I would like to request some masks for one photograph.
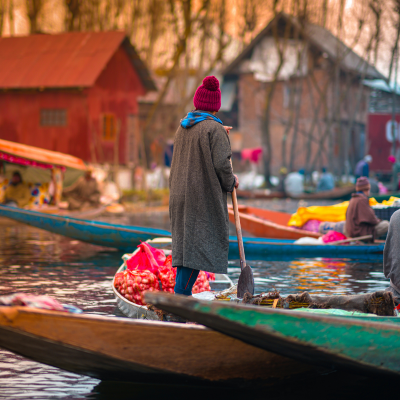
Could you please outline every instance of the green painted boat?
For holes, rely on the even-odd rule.
[[[394,317],[361,316],[357,317],[328,316],[321,314],[295,311],[271,309],[258,306],[252,306],[214,301],[210,302],[201,301],[190,298],[157,293],[148,293],[145,300],[161,309],[191,320],[265,350],[300,361],[335,369],[347,369],[360,374],[373,374],[400,375],[400,318]]]

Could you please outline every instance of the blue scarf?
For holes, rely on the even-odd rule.
[[[223,122],[220,119],[213,115],[205,112],[195,111],[191,111],[193,112],[189,112],[187,116],[183,119],[182,119],[180,124],[183,128],[187,129],[193,126],[202,121],[207,120],[213,120],[221,124],[222,126]]]

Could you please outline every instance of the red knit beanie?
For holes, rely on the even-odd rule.
[[[199,110],[214,112],[219,110],[221,106],[221,92],[219,87],[219,83],[218,79],[214,76],[208,76],[203,79],[203,84],[198,87],[195,93],[193,101],[195,108]]]
[[[356,191],[361,191],[368,190],[370,189],[370,185],[369,181],[367,177],[361,177],[357,179],[356,184]]]

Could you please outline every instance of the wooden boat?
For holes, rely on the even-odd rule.
[[[299,195],[289,195],[287,196],[293,199],[312,200],[349,200],[352,194],[355,190],[355,185],[350,185],[352,186],[347,186],[339,188],[335,188],[329,191],[325,191],[312,193],[303,193]]]
[[[259,189],[253,190],[247,190],[237,189],[237,195],[239,198],[252,199],[268,199],[279,198],[283,198],[287,197],[285,196],[284,192],[272,191],[267,189],[263,190]]]
[[[0,216],[7,217],[26,224],[75,239],[102,246],[118,248],[124,250],[133,251],[135,247],[143,241],[157,237],[171,237],[170,233],[164,230],[132,226],[118,225],[95,221],[91,221],[65,216],[48,214],[0,205]]]
[[[346,368],[362,374],[376,374],[376,373],[400,376],[400,322],[398,317],[345,317],[310,314],[305,312],[270,309],[258,306],[248,306],[233,304],[221,304],[224,302],[204,302],[193,299],[159,293],[146,293],[146,299],[153,304],[167,312],[171,312],[194,321],[263,349],[304,362],[324,366],[330,368]]]
[[[112,283],[112,288],[117,304],[119,310],[126,316],[130,318],[153,320],[164,320],[173,322],[177,320],[173,316],[168,314],[160,317],[160,314],[150,309],[146,306],[142,306],[128,300],[117,291],[114,284],[115,276]],[[231,287],[233,284],[232,280],[225,274],[215,274],[215,281],[210,281],[211,290],[220,291]],[[170,238],[160,238],[146,241],[152,246],[156,247],[161,244],[170,246],[172,241]],[[124,262],[117,271],[115,275],[127,269]],[[164,248],[164,252],[167,256],[171,254],[171,250]],[[138,249],[133,254],[140,250]]]
[[[347,187],[335,188],[333,190],[320,192],[308,193],[303,193],[299,195],[292,195],[287,193],[268,190],[269,189],[261,190],[263,189],[247,190],[237,190],[237,196],[241,198],[250,199],[264,199],[283,198],[287,197],[298,200],[302,199],[305,200],[349,200],[352,194],[355,190],[355,186],[345,186]]]
[[[48,207],[56,211],[62,195],[63,187],[63,181],[64,173],[69,173],[70,170],[81,171],[88,169],[83,160],[73,156],[32,146],[0,139],[0,160],[11,165],[23,166],[24,170],[35,170],[42,169],[51,171],[51,180],[53,184],[54,191],[52,195],[52,202],[54,206]],[[3,190],[3,183],[0,183],[0,189]]]
[[[190,381],[204,381],[229,383],[258,382],[314,370],[309,366],[255,347],[199,325],[182,324],[166,322],[135,320],[115,317],[74,314],[21,307],[0,307],[0,347],[36,361],[76,373],[106,380],[124,380],[140,382],[158,382],[179,383]]]
[[[257,237],[280,239],[298,239],[304,237],[313,237],[318,238],[321,234],[294,228],[287,226],[292,214],[287,213],[247,206],[239,206],[239,212],[242,229]],[[234,215],[232,207],[229,207],[228,210],[230,222],[234,223]]]
[[[114,248],[131,253],[140,242],[159,237],[171,237],[170,232],[159,229],[131,226],[119,225],[55,215],[50,215],[38,212],[0,205],[0,217],[6,217],[32,226],[75,239],[94,244]],[[328,257],[346,257],[369,258],[371,254],[378,254],[383,252],[384,244],[345,245],[302,245],[294,244],[294,240],[243,237],[246,255],[249,260],[279,256],[292,258],[293,256]],[[230,236],[229,241],[229,258],[238,258],[238,248],[236,236]],[[244,228],[244,218],[241,224]]]

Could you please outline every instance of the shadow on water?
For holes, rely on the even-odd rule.
[[[144,398],[148,400],[171,399],[178,400],[197,399],[201,400],[208,399],[302,399],[322,399],[326,400],[349,399],[364,399],[377,398],[396,390],[398,386],[393,378],[382,377],[378,378],[373,378],[354,375],[343,372],[332,372],[330,373],[280,380],[265,386],[247,386],[237,387],[231,386],[189,385],[185,384],[179,385],[164,385],[118,382],[101,382],[93,388],[92,393],[86,395],[87,399],[104,400],[116,399],[120,400],[139,399]]]

